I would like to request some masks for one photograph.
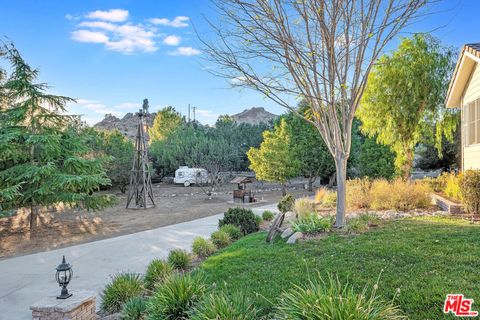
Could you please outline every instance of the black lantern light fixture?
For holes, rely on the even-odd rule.
[[[73,275],[73,272],[70,264],[66,263],[65,256],[63,256],[62,262],[56,269],[56,280],[60,287],[62,288],[60,296],[57,296],[57,299],[66,299],[72,296],[72,294],[68,292],[67,287]]]

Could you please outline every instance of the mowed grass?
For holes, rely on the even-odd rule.
[[[382,227],[357,236],[331,235],[324,239],[306,242],[295,245],[288,245],[280,241],[272,245],[265,243],[265,233],[255,233],[240,240],[204,261],[197,272],[203,273],[207,282],[213,290],[224,289],[228,293],[239,292],[255,300],[256,304],[264,310],[264,314],[270,313],[274,304],[278,303],[278,297],[283,290],[291,288],[293,284],[302,284],[311,278],[330,273],[338,276],[342,282],[348,282],[360,292],[366,284],[371,289],[380,275],[378,292],[384,299],[389,300],[395,297],[395,302],[410,319],[436,319],[447,318],[442,311],[444,299],[447,293],[463,293],[466,297],[475,299],[474,310],[480,310],[480,226],[472,225],[465,221],[442,218],[417,218],[388,222]]]

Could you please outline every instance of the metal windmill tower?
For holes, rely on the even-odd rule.
[[[137,135],[136,134],[135,149],[136,149],[133,160],[128,194],[126,208],[140,209],[144,209],[155,206],[151,181],[151,176],[148,158],[148,146],[146,134],[147,128],[147,122],[146,118],[148,111],[148,99],[144,99],[142,108],[137,114],[138,118]],[[134,198],[134,203],[131,202]]]

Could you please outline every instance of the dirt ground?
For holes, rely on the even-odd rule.
[[[156,203],[156,207],[144,210],[125,210],[126,194],[116,193],[119,200],[116,206],[100,211],[94,212],[67,210],[43,212],[39,215],[34,232],[30,236],[28,212],[21,212],[11,218],[0,218],[0,259],[55,249],[72,245],[104,239],[151,229],[196,219],[224,212],[229,208],[238,205],[232,203],[232,193],[233,185],[226,185],[216,189],[211,200],[207,197],[201,188],[177,186],[164,184],[154,184],[153,188]],[[263,184],[258,182],[251,185],[258,203],[245,206],[251,208],[277,202],[281,197],[281,192],[279,186]],[[303,181],[289,185],[289,192],[297,196],[309,194],[303,187]]]

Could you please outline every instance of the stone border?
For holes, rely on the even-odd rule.
[[[451,214],[460,214],[464,213],[464,210],[463,205],[453,202],[441,195],[436,193],[433,194],[433,195],[436,205],[442,210],[447,212]]]

